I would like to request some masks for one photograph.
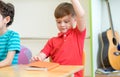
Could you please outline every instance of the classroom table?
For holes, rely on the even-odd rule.
[[[61,65],[49,71],[34,71],[32,70],[33,71],[29,70],[24,69],[28,66],[24,65],[12,65],[14,66],[9,66],[0,68],[0,77],[69,77],[75,73],[76,72],[83,69],[83,66],[79,66],[67,65]]]

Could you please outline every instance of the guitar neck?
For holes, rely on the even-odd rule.
[[[115,33],[113,25],[112,17],[110,7],[109,0],[106,0],[106,3],[108,8],[109,20],[111,29],[114,37],[115,37]]]

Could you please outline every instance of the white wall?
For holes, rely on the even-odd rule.
[[[120,4],[120,0],[114,0],[116,1],[112,0],[109,0],[111,12],[113,22],[113,26],[116,31],[120,33],[120,9],[119,11]],[[102,4],[102,31],[104,31],[110,27],[109,19],[108,15],[108,11],[107,6],[105,1],[103,1]]]
[[[92,16],[92,23],[91,21],[92,25],[91,28],[92,26],[92,54],[93,64],[93,68],[92,66],[93,70],[93,77],[95,77],[94,74],[95,76],[95,71],[97,68],[97,56],[98,52],[97,54],[98,50],[98,36],[100,32],[101,26],[101,0],[91,0]]]
[[[55,20],[54,15],[54,11],[57,5],[62,2],[67,1],[65,2],[70,2],[70,0],[51,0],[53,1],[49,0],[6,0],[6,2],[10,2],[14,4],[15,6],[15,14],[14,21],[11,27],[10,28],[15,30],[15,31],[19,32],[19,33],[21,37],[26,37],[24,38],[28,37],[31,38],[29,37],[46,38],[50,38],[52,36],[57,35],[58,31],[57,29]],[[89,1],[85,0],[80,0],[82,4],[85,9],[86,13],[87,27],[87,37],[89,37],[90,36],[89,31],[90,26],[89,25],[89,21],[88,16],[89,12],[88,8],[89,10]]]

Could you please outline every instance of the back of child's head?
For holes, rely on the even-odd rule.
[[[64,2],[64,3],[59,4],[55,10],[54,15],[56,19],[59,18],[61,18],[68,15],[75,16],[75,12],[71,3]]]
[[[2,16],[4,18],[8,16],[10,16],[10,20],[7,24],[6,26],[8,27],[8,26],[12,24],[14,17],[14,6],[10,3],[6,3],[1,0],[0,1],[0,13]]]

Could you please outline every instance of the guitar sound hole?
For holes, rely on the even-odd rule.
[[[117,45],[117,42],[115,38],[113,38],[113,44],[116,45]]]

